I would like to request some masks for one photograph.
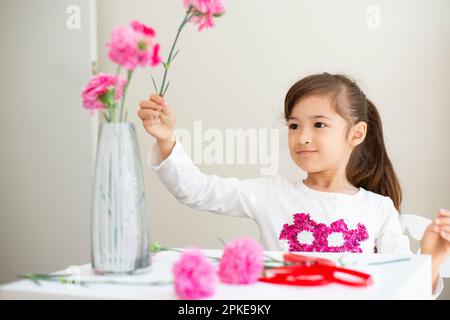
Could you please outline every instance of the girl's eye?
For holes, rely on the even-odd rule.
[[[326,125],[325,124],[320,122],[316,122],[314,126],[320,128],[324,128]]]
[[[299,127],[298,126],[297,124],[290,124],[289,127],[289,129],[294,130],[295,130]]]

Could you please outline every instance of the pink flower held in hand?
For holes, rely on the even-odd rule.
[[[264,265],[264,259],[262,250],[258,242],[257,242],[251,238],[242,238],[233,241],[226,245],[224,252],[219,265],[219,277],[222,282],[233,284],[248,284],[256,282],[261,276]]]
[[[174,264],[173,271],[175,278],[175,292],[180,299],[199,299],[208,297],[213,295],[214,293],[217,280],[216,269],[202,253],[199,249],[190,249],[185,251],[184,251],[179,261]]]
[[[111,75],[102,73],[99,73],[90,79],[87,85],[82,93],[83,105],[84,108],[91,110],[91,115],[96,111],[94,110],[103,109],[106,107],[111,106],[122,97],[124,87],[126,83],[125,79]]]
[[[209,28],[214,27],[213,17],[217,17],[223,14],[225,10],[223,4],[223,0],[183,0],[183,5],[188,9],[191,5],[194,9],[194,16],[189,20],[196,24],[199,24],[199,28],[198,31],[200,31],[204,28]]]
[[[110,59],[114,62],[131,71],[135,69],[138,65],[143,67],[148,64],[155,66],[160,62],[160,58],[158,57],[159,45],[157,49],[151,47],[153,46],[152,40],[155,35],[155,31],[151,28],[137,21],[132,21],[129,26],[124,26],[114,29],[111,36],[111,40],[107,44],[110,50],[108,54]]]

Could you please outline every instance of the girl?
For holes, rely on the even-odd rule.
[[[270,177],[266,176],[253,179],[223,178],[216,175],[203,175],[184,151],[174,130],[176,121],[174,111],[162,97],[153,94],[148,101],[141,101],[138,114],[146,131],[158,140],[152,148],[149,159],[153,169],[170,192],[181,202],[195,209],[250,218],[259,226],[262,242],[267,250],[341,252],[411,253],[408,239],[402,232],[398,215],[402,198],[400,185],[385,148],[380,117],[376,108],[353,81],[342,75],[324,73],[306,77],[293,85],[285,97],[284,115],[289,129],[288,138],[290,153],[293,161],[308,174],[305,180],[291,181],[278,174]],[[450,211],[441,209],[438,218],[428,226],[421,240],[421,254],[431,254],[433,293],[434,297],[440,294],[444,285],[439,274],[439,266],[450,256]]]

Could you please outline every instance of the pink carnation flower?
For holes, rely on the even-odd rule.
[[[185,251],[184,251],[180,259],[173,265],[173,271],[175,278],[175,292],[180,299],[199,299],[208,297],[213,295],[215,290],[217,280],[216,269],[202,253],[199,249],[190,249]]]
[[[137,21],[132,21],[130,25],[119,27],[113,30],[110,41],[108,43],[109,51],[108,55],[111,60],[129,70],[133,70],[138,66],[144,67],[149,64],[152,66],[156,66],[161,60],[158,55],[159,51],[159,45],[153,45],[152,40],[155,35],[155,31],[151,28]]]
[[[227,244],[224,250],[224,252],[219,265],[219,277],[222,282],[233,284],[250,284],[256,282],[261,276],[264,265],[264,259],[262,250],[259,244],[251,238],[242,238],[233,241]]]
[[[130,24],[133,29],[138,32],[150,38],[150,39],[154,37],[155,37],[156,33],[155,33],[154,29],[151,28],[140,22],[136,20],[132,20]]]
[[[213,17],[221,14],[225,11],[223,3],[223,0],[183,0],[184,5],[187,9],[192,5],[196,14],[189,20],[192,22],[199,25],[199,32],[204,28],[209,28],[214,27],[214,22]]]
[[[115,89],[114,96],[114,101],[119,101],[122,96],[124,87],[126,83],[126,80],[122,78],[107,74],[99,73],[90,79],[82,94],[83,103],[83,107],[90,110],[92,115],[97,109],[104,109],[105,105],[104,101],[100,101],[101,97],[109,91]]]
[[[160,46],[159,44],[155,44],[157,45],[153,46],[153,52],[151,60],[151,66],[155,66],[159,64],[161,61],[161,56],[160,58],[159,53]]]

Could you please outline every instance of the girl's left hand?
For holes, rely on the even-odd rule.
[[[440,263],[444,262],[446,258],[450,256],[450,211],[443,209],[441,209],[437,218],[429,225],[425,231],[421,240],[421,253],[426,254],[431,254],[433,258]]]

